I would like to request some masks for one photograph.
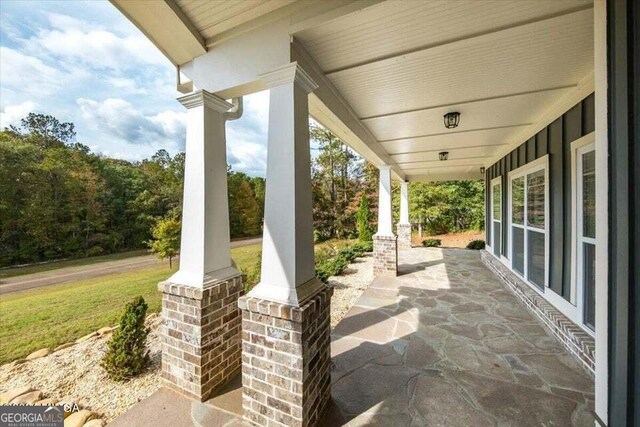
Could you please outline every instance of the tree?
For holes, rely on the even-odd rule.
[[[12,125],[6,130],[24,139],[29,139],[35,144],[43,148],[47,148],[53,146],[61,146],[75,138],[76,134],[74,124],[67,122],[62,123],[53,116],[33,113],[29,113],[27,117],[22,119],[20,128],[16,127]]]
[[[356,216],[359,240],[364,241],[371,241],[373,232],[372,228],[370,224],[371,216],[371,212],[369,208],[369,204],[365,192],[361,194],[360,206]]]
[[[167,217],[159,220],[153,228],[152,233],[153,239],[148,244],[154,254],[161,259],[169,258],[169,267],[172,268],[172,258],[178,254],[180,247],[181,222],[171,217]]]
[[[108,344],[108,349],[100,364],[112,380],[119,381],[129,379],[143,372],[150,363],[150,358],[146,345],[146,341],[149,330],[145,325],[146,313],[148,306],[142,296],[137,296],[134,300],[126,305],[124,313]]]

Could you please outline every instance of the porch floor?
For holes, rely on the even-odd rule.
[[[377,277],[332,332],[332,399],[319,425],[325,427],[346,425],[411,426],[593,426],[593,380],[563,347],[543,329],[533,316],[481,261],[478,251],[449,249],[415,248],[400,252],[400,275],[396,277]],[[241,387],[239,377],[207,403],[195,402],[164,387],[110,424],[114,426],[147,425],[174,427],[218,425],[230,427],[244,425],[241,418]]]
[[[349,425],[422,426],[426,425],[459,426],[511,425],[524,426],[593,426],[593,380],[563,347],[543,329],[533,316],[481,261],[478,251],[428,248],[415,248],[399,252],[399,277],[377,277],[334,330],[332,336],[332,409],[327,415],[326,424],[340,424],[349,420]]]

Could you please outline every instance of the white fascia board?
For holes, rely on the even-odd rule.
[[[538,133],[578,103],[595,91],[595,82],[593,70],[578,83],[576,87],[561,97],[553,104],[531,124],[516,134],[507,141],[503,141],[507,144],[485,163],[485,167],[490,167],[503,157]]]
[[[310,114],[313,118],[333,132],[348,145],[367,160],[376,166],[389,165],[392,169],[392,177],[397,180],[404,181],[406,175],[362,122],[352,108],[335,87],[325,76],[321,69],[313,59],[300,44],[293,40],[291,47],[292,61],[296,61],[309,73],[311,77],[319,86],[310,97]]]
[[[113,5],[128,19],[176,66],[183,64],[207,52],[203,38],[191,22],[173,0],[149,1],[119,0],[109,0]]]

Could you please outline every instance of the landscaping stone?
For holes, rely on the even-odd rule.
[[[94,331],[76,340],[76,343],[78,343],[86,341],[91,339],[97,336],[98,334],[98,333]]]
[[[77,343],[73,342],[68,343],[64,344],[63,344],[57,347],[52,351],[56,352],[67,348],[69,348],[75,345]]]
[[[0,394],[0,404],[5,404],[10,402],[17,397],[23,394],[31,392],[35,389],[29,386],[22,386],[24,387],[15,388],[4,393]]]
[[[31,360],[40,358],[45,357],[52,353],[51,349],[47,348],[45,348],[34,352],[28,355],[25,359],[27,360]]]
[[[110,334],[114,329],[114,328],[108,326],[99,329],[96,331],[97,335],[103,336],[104,335]]]
[[[97,417],[95,413],[89,410],[84,409],[73,413],[65,418],[64,425],[66,427],[80,427],[84,426],[86,422],[91,420]]]
[[[37,390],[22,394],[12,399],[9,403],[14,404],[31,404],[35,403],[43,398],[43,394],[40,390]]]

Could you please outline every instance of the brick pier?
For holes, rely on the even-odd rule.
[[[170,282],[160,282],[158,288],[162,293],[162,375],[165,385],[190,397],[203,401],[207,400],[214,392],[225,384],[239,372],[241,364],[241,341],[240,336],[241,316],[237,301],[243,293],[243,278],[239,274],[227,279],[208,283],[202,288],[174,284]]]
[[[373,267],[374,275],[397,275],[398,246],[397,237],[393,236],[373,236],[373,244],[374,260]]]
[[[242,311],[242,372],[244,417],[247,422],[259,426],[281,425],[291,427],[313,426],[317,423],[330,396],[331,367],[330,348],[330,300],[334,290],[325,286],[314,296],[298,307],[246,296],[240,299],[239,304]]]

